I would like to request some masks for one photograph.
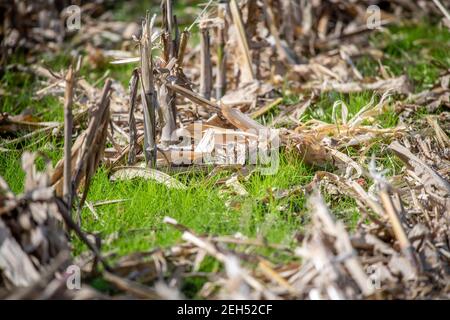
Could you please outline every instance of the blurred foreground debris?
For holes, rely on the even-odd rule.
[[[100,298],[183,299],[182,286],[189,279],[203,279],[192,296],[213,299],[450,299],[450,209],[448,112],[411,123],[410,117],[420,104],[431,110],[449,105],[449,72],[445,69],[432,89],[415,95],[407,76],[393,77],[380,65],[380,77],[364,78],[353,61],[363,53],[380,60],[383,53],[369,47],[367,42],[369,5],[380,4],[380,27],[403,18],[415,18],[416,12],[442,20],[442,10],[431,1],[251,1],[222,1],[219,6],[208,4],[195,21],[201,31],[201,43],[192,48],[188,44],[192,26],[181,31],[170,0],[163,0],[162,19],[147,13],[141,30],[133,24],[124,35],[124,24],[111,21],[105,13],[97,22],[86,15],[81,32],[73,36],[72,45],[86,44],[88,62],[97,67],[112,61],[116,64],[140,64],[132,71],[129,92],[106,74],[103,91],[81,77],[72,88],[66,78],[38,65],[13,67],[41,78],[46,86],[36,94],[63,97],[73,112],[73,127],[65,133],[69,147],[72,133],[77,136],[69,153],[51,170],[48,160],[46,172],[36,172],[35,155],[25,152],[22,160],[26,178],[23,195],[14,195],[4,181],[0,179],[0,296],[19,298]],[[199,234],[169,217],[163,221],[182,232],[182,242],[171,247],[117,257],[112,253],[100,254],[102,239],[86,235],[69,213],[79,193],[78,210],[83,207],[92,177],[102,163],[111,173],[111,180],[142,178],[154,180],[168,187],[183,190],[186,186],[167,173],[177,169],[202,170],[213,164],[212,176],[226,166],[237,171],[252,168],[246,157],[253,148],[275,146],[292,150],[305,162],[328,171],[317,171],[312,182],[270,195],[278,198],[300,193],[308,196],[308,212],[312,220],[305,233],[298,233],[291,246],[269,244],[265,239],[249,239],[239,234],[227,237]],[[60,32],[63,0],[53,7],[44,2],[34,6],[29,1],[17,1],[1,13],[5,26],[2,30],[2,58],[20,47],[31,49],[44,42],[56,52],[66,35]],[[40,122],[27,113],[14,116],[1,113],[0,118],[0,136],[9,137],[0,143],[1,151],[6,152],[41,134],[61,136],[63,124]],[[301,116],[326,92],[350,93],[375,90],[381,99],[373,99],[351,118],[345,101],[334,101],[331,121],[303,120]],[[113,288],[116,295],[109,297],[89,289],[87,277],[83,277],[83,291],[67,291],[65,269],[74,262],[88,275],[100,276]],[[355,199],[361,219],[352,231],[335,218],[321,194]],[[380,142],[403,162],[401,172],[388,177],[368,154],[372,145]],[[383,128],[374,120],[385,113],[394,96],[399,97],[395,105],[401,121],[396,128]],[[70,258],[70,230],[91,249],[75,259]],[[223,180],[224,185],[240,196],[248,195],[237,174]],[[302,99],[294,106],[284,106],[281,90],[285,83],[289,84],[290,93],[301,94]],[[289,263],[276,263],[261,253],[260,248],[272,249],[289,258]],[[199,271],[207,256],[219,265],[214,272]],[[257,121],[279,106],[280,110],[271,120]],[[64,173],[71,195],[63,199]],[[354,147],[358,156],[349,156],[344,150]],[[112,241],[121,234],[111,234],[105,242]],[[98,41],[98,33],[111,41]],[[93,13],[101,1],[90,6]],[[127,43],[118,50],[113,44]],[[268,134],[269,140],[261,141],[261,136]],[[17,130],[27,132],[17,138]],[[50,25],[37,25],[43,19]],[[450,1],[440,1],[448,8]],[[86,203],[94,213],[94,205]]]

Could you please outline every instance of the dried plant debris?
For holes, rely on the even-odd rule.
[[[90,57],[93,63],[104,64],[109,57],[124,56],[111,48],[107,43],[119,44],[123,39],[130,40],[132,35],[138,33],[138,25],[134,23],[128,23],[113,21],[107,11],[111,4],[108,0],[87,1],[83,0],[74,2],[63,0],[43,0],[38,2],[27,0],[5,1],[0,2],[2,27],[0,29],[0,67],[6,62],[7,56],[22,50],[32,53],[45,52],[56,52],[62,49],[65,42],[69,42],[75,47],[83,43],[92,49]],[[94,49],[99,45],[110,51],[102,52]],[[129,56],[125,52],[125,57]]]
[[[36,154],[24,153],[22,160],[22,167],[26,174],[24,192],[21,196],[14,195],[9,189],[6,183],[2,179],[0,197],[1,201],[0,222],[1,243],[0,248],[0,271],[2,287],[10,290],[15,287],[31,286],[39,280],[42,274],[50,267],[55,268],[54,272],[66,266],[70,259],[70,247],[67,235],[62,227],[62,218],[60,214],[58,202],[50,185],[49,171],[37,172],[35,166]]]
[[[109,117],[111,81],[107,80],[101,94],[100,100],[90,111],[90,117],[86,131],[80,134],[74,144],[71,150],[71,184],[77,191],[82,182],[84,186],[83,194],[80,201],[82,206],[86,198],[89,187],[90,181],[97,169],[103,157],[107,134],[108,127],[110,116]],[[55,185],[56,193],[61,196],[63,195],[63,175],[64,161],[62,160],[57,164],[51,180],[53,185]]]
[[[448,209],[430,198],[414,196],[422,205],[412,207],[404,206],[406,198],[416,193],[410,188],[410,193],[394,188],[372,163],[371,172],[377,192],[361,198],[361,213],[373,212],[367,217],[372,221],[368,224],[361,224],[356,232],[350,234],[342,222],[337,221],[317,191],[310,194],[309,205],[312,221],[307,233],[296,249],[278,248],[289,255],[301,257],[301,261],[277,265],[259,255],[248,255],[249,250],[231,249],[230,244],[243,248],[263,246],[267,244],[239,236],[225,237],[202,236],[167,216],[165,222],[181,231],[184,242],[167,250],[158,250],[144,254],[133,254],[124,258],[113,268],[128,280],[108,276],[107,280],[128,294],[140,298],[168,297],[161,288],[161,277],[168,283],[179,283],[185,278],[200,276],[207,280],[197,294],[203,298],[214,299],[373,299],[399,298],[403,299],[432,298],[448,299],[450,295],[449,281],[450,277],[448,236],[449,224]],[[202,273],[198,272],[199,267],[207,255],[215,259],[222,265],[221,272]],[[342,193],[365,192],[357,182],[345,178]],[[319,188],[325,182],[338,183],[319,174],[312,187]],[[172,286],[170,299],[180,296],[180,286]],[[182,277],[175,282],[170,280],[175,268]],[[151,289],[145,289],[139,283],[149,283]]]
[[[0,297],[11,299],[85,299],[102,298],[102,295],[86,285],[80,290],[71,290],[78,288],[81,282],[81,273],[79,278],[72,277],[85,262],[76,265],[71,256],[70,230],[74,230],[77,235],[93,249],[95,260],[102,261],[97,250],[84,233],[79,229],[70,216],[67,204],[62,199],[55,195],[55,191],[51,184],[50,175],[52,171],[51,164],[45,156],[34,153],[24,152],[22,159],[22,167],[26,174],[23,194],[15,195],[9,188],[5,181],[0,176]],[[43,157],[46,162],[46,168],[43,172],[36,169],[36,161],[39,156]]]
[[[449,70],[443,70],[430,89],[417,93],[406,75],[393,76],[380,64],[380,77],[364,77],[354,61],[365,54],[380,62],[384,53],[369,46],[367,34],[372,31],[370,5],[379,5],[379,28],[404,18],[417,19],[418,13],[441,19],[444,26],[450,1],[418,1],[318,0],[208,1],[190,27],[182,29],[179,18],[174,15],[174,1],[162,0],[159,15],[148,11],[141,25],[113,21],[107,10],[107,1],[79,2],[84,13],[80,32],[70,33],[63,27],[66,1],[17,1],[0,12],[1,68],[9,55],[19,48],[29,52],[30,66],[6,66],[37,76],[43,87],[35,96],[54,95],[64,102],[65,123],[43,122],[28,112],[17,115],[0,112],[0,152],[12,152],[38,136],[64,138],[64,156],[52,170],[47,158],[45,172],[36,171],[36,155],[24,151],[21,165],[26,174],[23,194],[15,195],[0,177],[0,298],[67,299],[180,299],[184,298],[231,299],[450,299],[450,160],[449,115],[447,110],[415,120],[416,112],[424,106],[429,114],[450,107]],[[245,181],[273,159],[266,155],[252,160],[251,153],[258,149],[288,151],[316,170],[311,182],[280,190],[272,188],[259,200],[263,204],[300,195],[308,200],[305,215],[312,221],[286,245],[269,243],[265,238],[250,239],[238,233],[231,236],[200,234],[167,216],[163,223],[181,232],[181,240],[170,247],[120,256],[113,252],[101,252],[102,238],[84,234],[80,211],[84,205],[97,217],[96,206],[130,199],[101,202],[86,201],[90,184],[100,165],[106,169],[111,181],[147,178],[171,189],[188,190],[189,186],[170,174],[177,170],[208,171],[207,183],[220,173],[233,171],[214,182],[229,209],[234,202],[252,197]],[[373,99],[353,113],[344,100],[334,99],[330,120],[320,120],[304,116],[317,107],[318,98],[331,92],[341,94],[371,92]],[[87,54],[65,72],[57,73],[36,63],[33,52],[58,51],[64,46],[86,49]],[[110,63],[131,65],[128,90],[107,74],[94,84],[80,74],[81,63],[98,69]],[[105,295],[89,287],[88,277],[83,277],[83,290],[68,290],[69,266],[81,267],[84,273],[102,278],[113,289]],[[326,196],[354,199],[360,220],[351,229],[338,219],[332,203]],[[398,161],[398,171],[386,170],[372,154],[374,145]],[[90,250],[72,259],[71,238],[75,234]],[[400,120],[395,127],[383,127],[377,119],[394,109]],[[285,102],[285,88],[302,98],[292,106]],[[193,279],[202,279],[188,297],[183,285]],[[199,30],[199,44],[192,41],[191,33],[196,24]],[[204,270],[204,262],[214,261],[216,268]],[[75,205],[79,212],[77,224],[71,219]],[[102,240],[112,243],[120,234],[115,233]],[[273,251],[287,259],[274,259]]]

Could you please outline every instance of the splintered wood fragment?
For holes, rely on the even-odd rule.
[[[239,110],[228,106],[222,106],[222,115],[230,122],[239,129],[244,131],[249,130],[254,130],[258,131],[267,129],[266,127],[260,124]]]
[[[138,91],[139,79],[139,73],[137,69],[134,69],[132,75],[129,86],[130,95],[129,104],[130,102],[129,119],[129,140],[130,140],[128,156],[128,165],[131,165],[135,163],[136,159],[137,134],[135,115],[134,116],[135,111],[137,95]]]
[[[200,93],[205,99],[210,100],[211,93],[212,87],[212,68],[210,52],[210,39],[209,32],[208,28],[201,28],[200,32],[201,36],[200,41],[200,58],[201,62],[200,71]]]
[[[166,83],[166,86],[177,93],[191,101],[204,107],[213,109],[216,112],[220,112],[221,109],[215,103],[208,100],[207,100],[200,95],[190,90],[176,84],[172,84]]]
[[[64,131],[64,165],[63,188],[63,198],[67,201],[70,212],[72,205],[71,170],[71,163],[72,161],[71,157],[72,139],[73,117],[72,113],[73,97],[75,80],[75,76],[74,71],[72,66],[70,66],[65,79],[66,83],[65,92],[64,115],[64,120],[65,124]]]
[[[255,80],[253,69],[251,56],[248,44],[247,37],[245,30],[240,13],[240,11],[236,0],[230,0],[229,7],[230,5],[230,10],[233,22],[237,30],[238,34],[238,43],[243,55],[244,59],[243,66],[244,64],[243,77],[243,82],[249,82]]]

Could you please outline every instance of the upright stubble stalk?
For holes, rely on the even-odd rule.
[[[141,83],[142,89],[141,94],[144,110],[144,150],[147,166],[156,167],[156,156],[157,152],[156,139],[156,123],[155,114],[156,98],[154,93],[153,70],[151,51],[152,42],[151,41],[152,25],[153,21],[150,20],[150,16],[148,13],[143,28],[143,32],[140,43],[141,63],[141,74],[142,72]]]
[[[200,93],[205,99],[209,100],[211,96],[212,84],[212,69],[210,53],[210,45],[209,30],[206,28],[201,28],[201,63],[200,86]]]
[[[170,146],[173,142],[173,133],[176,129],[176,93],[169,89],[169,90],[164,86],[158,86],[158,94],[160,105],[164,119],[164,123],[161,134],[161,142],[164,147]],[[163,0],[161,7],[163,12],[163,27],[164,31],[163,35],[164,57],[166,63],[169,63],[173,59],[177,59],[179,42],[179,38],[178,29],[175,16],[173,15],[172,0]],[[176,68],[172,68],[170,71],[171,75],[176,76]]]
[[[225,19],[227,7],[227,0],[221,0],[218,7],[218,18],[223,21],[223,25],[220,26],[217,31],[218,37],[217,57],[216,92],[216,99],[220,100],[225,93],[226,87],[226,64],[225,41]]]
[[[64,164],[63,187],[63,196],[68,206],[69,213],[71,212],[72,202],[72,196],[71,169],[72,154],[71,156],[72,142],[73,114],[72,113],[73,97],[75,77],[75,73],[71,64],[65,79],[66,83],[65,90],[64,117]]]

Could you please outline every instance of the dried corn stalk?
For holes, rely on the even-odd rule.
[[[37,282],[46,268],[53,264],[59,255],[65,253],[66,258],[59,262],[56,272],[69,263],[69,253],[70,247],[67,236],[62,227],[62,217],[57,199],[50,184],[51,163],[47,158],[47,169],[43,172],[37,172],[35,164],[37,155],[25,152],[22,158],[22,168],[26,172],[24,194],[17,196],[12,193],[4,181],[0,177],[0,286],[12,291],[15,287],[27,287]]]
[[[153,61],[151,52],[152,48],[152,38],[151,40],[153,25],[156,17],[150,18],[150,14],[147,14],[147,18],[143,23],[143,32],[140,41],[140,50],[141,58],[140,56],[141,68],[141,98],[143,103],[144,113],[144,150],[147,163],[152,167],[155,167],[156,163],[157,146],[156,143],[156,111],[157,101],[154,87],[153,72]]]
[[[87,128],[76,140],[72,148],[71,157],[71,183],[73,188],[72,192],[77,192],[82,185],[84,187],[79,206],[82,207],[87,195],[91,179],[95,173],[103,157],[109,121],[109,111],[111,84],[111,80],[107,80],[102,91],[100,99],[97,103],[90,111],[90,117]],[[64,162],[63,158],[56,166],[51,179],[52,184],[56,190],[56,194],[61,196],[63,192],[63,182],[64,176],[63,174]]]

